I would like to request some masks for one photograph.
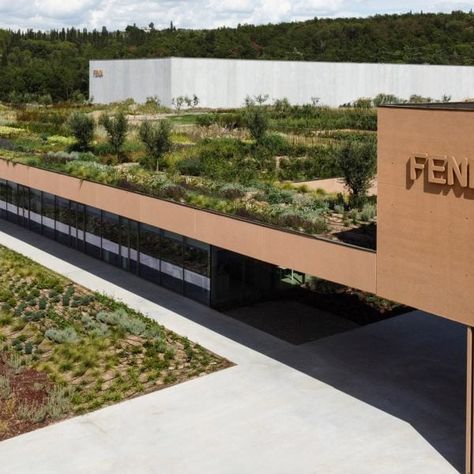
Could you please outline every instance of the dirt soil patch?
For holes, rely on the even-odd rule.
[[[44,405],[48,397],[48,393],[52,385],[48,379],[48,375],[33,369],[15,370],[10,367],[4,360],[0,360],[0,441],[41,427],[47,424],[47,420],[34,420],[28,417],[28,413]]]

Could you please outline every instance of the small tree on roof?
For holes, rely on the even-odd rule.
[[[371,140],[367,142],[360,142],[353,140],[349,140],[342,148],[338,157],[338,163],[343,175],[346,186],[350,193],[350,206],[361,208],[366,200],[368,191],[375,176],[376,170],[376,146],[375,141]]]
[[[157,124],[153,124],[149,121],[144,121],[141,125],[139,131],[139,136],[147,150],[147,157],[142,161],[142,165],[149,169],[158,171],[160,166],[160,162],[164,154],[170,150],[172,145],[171,136],[172,127],[169,121],[165,120],[161,120]]]
[[[108,136],[108,140],[117,158],[120,158],[128,130],[128,121],[124,111],[119,111],[113,116],[111,116],[104,114],[100,117],[99,122],[105,129]]]
[[[75,148],[79,151],[87,151],[91,148],[91,143],[94,137],[95,123],[94,119],[86,114],[77,112],[71,115],[68,122],[69,127],[76,140]]]

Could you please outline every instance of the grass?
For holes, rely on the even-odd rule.
[[[4,427],[0,434],[1,439],[18,433],[18,425],[21,433],[50,422],[95,409],[229,366],[228,362],[198,345],[170,331],[128,307],[105,296],[91,292],[12,251],[0,246],[0,329],[2,336],[0,344],[0,406],[0,422]]]
[[[172,123],[177,124],[196,124],[199,116],[200,115],[196,113],[192,114],[184,113],[182,113],[171,117],[171,119]]]

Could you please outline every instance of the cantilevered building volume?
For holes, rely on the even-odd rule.
[[[270,100],[287,98],[292,104],[306,104],[317,98],[322,105],[339,106],[362,97],[374,97],[380,93],[391,94],[406,100],[414,94],[435,99],[448,96],[455,102],[474,97],[474,66],[448,66],[426,65],[347,63],[189,58],[172,58],[157,59],[115,60],[90,61],[90,97],[97,103],[106,104],[131,99],[141,104],[149,97],[158,97],[163,105],[171,107],[173,99],[181,96],[198,97],[202,108],[234,108],[242,106],[247,96],[268,95]]]

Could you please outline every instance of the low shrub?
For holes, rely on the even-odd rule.
[[[248,191],[247,188],[239,184],[234,184],[230,183],[224,185],[220,188],[219,193],[222,197],[229,199],[238,199],[244,197]]]
[[[283,180],[299,181],[304,180],[321,179],[337,177],[341,176],[342,172],[336,158],[340,145],[319,146],[309,147],[305,149],[304,156],[298,156],[281,159],[278,174],[279,178]]]
[[[46,419],[47,415],[47,410],[45,405],[40,405],[36,403],[32,403],[28,404],[22,404],[18,407],[17,412],[19,418],[25,421],[32,423],[41,423]]]
[[[239,128],[244,128],[246,125],[246,120],[244,116],[240,113],[225,113],[223,114],[217,114],[213,117],[215,117],[215,122],[222,127],[228,130],[233,130]]]
[[[137,318],[130,316],[126,311],[122,309],[117,310],[112,312],[99,312],[96,316],[97,320],[103,323],[114,326],[118,326],[125,331],[135,335],[141,335],[145,333],[147,329],[147,324]]]
[[[24,347],[24,351],[26,355],[31,355],[33,353],[34,347],[32,342],[30,341],[29,341],[25,343]]]
[[[180,174],[190,176],[198,176],[203,175],[204,167],[199,156],[193,156],[179,161],[177,164],[177,168]]]
[[[110,333],[108,325],[102,322],[95,320],[89,316],[85,315],[80,319],[85,328],[91,335],[99,337],[107,337]]]
[[[55,386],[49,391],[46,403],[42,404],[33,403],[27,404],[23,404],[18,407],[18,414],[19,418],[33,423],[43,423],[48,417],[53,420],[57,420],[70,411],[71,407],[71,402],[68,390],[63,387]]]
[[[365,222],[369,222],[375,219],[377,212],[376,206],[375,205],[370,203],[365,203],[360,213],[360,219]]]
[[[49,144],[53,144],[60,145],[66,147],[68,147],[74,144],[75,142],[74,138],[58,135],[53,135],[46,138],[46,139]]]
[[[262,200],[267,202],[271,204],[291,204],[293,201],[294,192],[288,190],[282,189],[272,186],[268,186],[261,189],[262,193],[258,197]]]
[[[289,154],[291,146],[288,142],[285,137],[279,134],[268,134],[263,137],[260,142],[260,146],[264,147],[266,150],[274,156],[277,155],[285,155]]]
[[[8,138],[17,137],[22,134],[25,133],[25,129],[20,128],[16,127],[6,126],[0,126],[0,137],[4,137]]]
[[[282,212],[277,219],[278,224],[287,227],[313,234],[320,234],[328,231],[328,225],[326,220],[322,214],[304,210],[289,209]]]
[[[65,164],[71,161],[78,160],[80,156],[78,152],[72,152],[70,153],[62,151],[57,152],[49,152],[43,156],[43,163],[47,165],[58,164]]]
[[[60,344],[67,343],[75,343],[79,341],[79,337],[76,331],[73,327],[68,327],[64,329],[49,329],[44,333],[45,337],[56,343]]]
[[[204,114],[202,115],[198,115],[196,118],[196,123],[198,126],[205,127],[209,127],[217,122],[217,114]]]

